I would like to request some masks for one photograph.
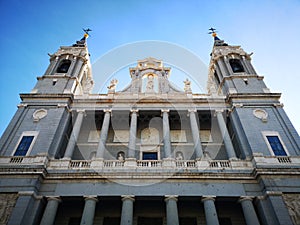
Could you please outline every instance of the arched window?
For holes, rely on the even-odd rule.
[[[233,71],[233,73],[236,73],[245,72],[245,71],[239,59],[230,59],[229,62]]]
[[[64,61],[63,59],[57,69],[57,73],[67,73],[69,68],[71,64],[71,60],[67,60],[65,59]]]

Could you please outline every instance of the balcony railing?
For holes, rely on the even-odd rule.
[[[105,160],[103,166],[106,167],[123,167],[124,165],[124,161],[116,160]]]
[[[194,160],[177,160],[176,163],[176,167],[179,168],[196,168],[197,166],[196,161]]]
[[[231,162],[228,160],[218,160],[214,161],[210,161],[209,166],[212,168],[230,168],[231,166]]]
[[[28,156],[0,156],[0,167],[5,169],[17,167],[19,171],[23,168],[33,168],[40,167],[47,168],[47,170],[89,170],[94,169],[98,171],[110,171],[110,168],[117,168],[121,170],[132,171],[144,168],[150,169],[163,170],[165,169],[170,170],[180,170],[203,171],[207,170],[212,171],[221,169],[232,170],[253,170],[253,168],[274,168],[278,167],[282,168],[286,167],[291,168],[300,168],[300,156],[265,156],[260,153],[254,154],[252,159],[244,160],[183,160],[168,159],[158,160],[138,160],[134,159],[116,160],[105,160],[101,159],[85,160],[49,159],[46,155]]]

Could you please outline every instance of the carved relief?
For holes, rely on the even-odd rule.
[[[47,116],[47,110],[45,109],[40,109],[36,110],[33,114],[33,118],[34,122],[37,122]]]
[[[294,224],[295,225],[296,225],[300,224],[300,194],[283,194],[283,198],[285,203],[287,207],[292,220]]]
[[[114,130],[114,137],[113,142],[115,142],[128,143],[129,139],[129,130]]]
[[[141,142],[142,144],[155,145],[159,144],[159,131],[157,129],[153,128],[147,128],[143,130],[142,129],[141,136]]]
[[[3,193],[1,194],[0,195],[0,224],[7,224],[9,217],[11,214],[14,206],[15,206],[17,199],[17,194],[11,194]]]
[[[261,109],[257,109],[253,110],[253,115],[258,118],[262,120],[262,122],[267,122],[268,114],[265,110]]]
[[[170,130],[170,136],[171,142],[187,142],[186,133],[184,130]]]

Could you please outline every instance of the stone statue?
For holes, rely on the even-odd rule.
[[[191,87],[191,80],[190,82],[187,78],[186,80],[182,82],[185,84],[184,89],[185,92],[192,92]]]
[[[146,91],[149,92],[153,91],[154,86],[153,75],[150,75],[149,74],[148,79],[146,87]]]
[[[113,79],[113,81],[112,79],[109,86],[107,86],[107,87],[109,91],[115,91],[117,83],[118,83],[118,80],[117,79]]]

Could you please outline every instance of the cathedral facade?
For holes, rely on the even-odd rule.
[[[107,93],[92,94],[94,83],[85,35],[72,46],[64,46],[50,56],[50,63],[44,75],[37,78],[37,83],[30,93],[22,93],[18,109],[0,140],[0,224],[21,225],[74,225],[78,224],[117,225],[282,225],[300,225],[300,138],[287,116],[280,101],[280,93],[272,93],[263,81],[264,77],[257,74],[251,63],[251,56],[239,46],[228,45],[214,34],[214,41],[209,68],[206,94],[193,93],[190,80],[186,79],[182,91],[169,82],[172,68],[165,66],[163,61],[154,58],[138,59],[136,65],[129,69],[130,84],[121,91],[116,90],[117,80],[113,79],[107,88]]]

